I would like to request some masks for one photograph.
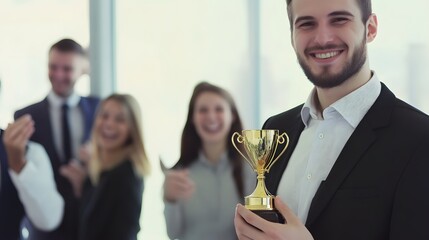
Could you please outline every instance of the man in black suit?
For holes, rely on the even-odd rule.
[[[372,13],[370,0],[287,0],[287,9],[292,31],[292,41],[298,60],[306,75],[315,87],[305,104],[270,118],[264,123],[264,128],[280,130],[289,134],[291,140],[289,150],[274,166],[266,176],[267,187],[270,192],[281,197],[285,203],[276,196],[275,205],[287,220],[286,225],[268,222],[241,206],[237,206],[235,221],[236,232],[240,239],[298,239],[337,240],[429,239],[429,182],[426,178],[429,174],[429,117],[423,113],[400,100],[383,84],[379,81],[375,72],[370,70],[366,45],[376,37],[378,24],[376,16]]]
[[[80,150],[84,144],[88,141],[94,118],[95,111],[99,102],[99,98],[79,96],[74,90],[74,86],[78,78],[84,73],[86,66],[85,52],[81,45],[70,39],[63,39],[53,45],[49,51],[49,78],[52,88],[47,97],[41,101],[16,112],[15,119],[27,113],[32,117],[35,127],[35,131],[31,138],[32,141],[39,143],[45,148],[51,161],[57,186],[65,201],[64,218],[59,228],[52,232],[42,232],[30,226],[30,239],[41,239],[45,240],[54,239],[76,239],[77,235],[78,207],[78,199],[85,173],[77,162]]]

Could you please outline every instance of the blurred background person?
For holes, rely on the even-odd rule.
[[[244,195],[250,193],[255,184],[254,175],[250,167],[243,163],[243,160],[231,143],[231,135],[236,131],[241,133],[242,125],[238,111],[232,97],[225,89],[203,82],[196,86],[190,101],[186,124],[183,131],[181,143],[181,155],[177,163],[172,170],[166,171],[164,186],[165,216],[168,236],[172,239],[184,239],[188,240],[199,239],[221,239],[225,240],[236,239],[233,222],[234,216],[233,212],[237,203],[243,201]]]
[[[0,230],[0,239],[11,240],[19,239],[20,233],[20,224],[25,214],[38,229],[49,231],[54,229],[60,224],[63,214],[64,202],[56,187],[52,169],[47,153],[41,145],[33,142],[29,142],[29,139],[34,132],[34,122],[28,114],[18,119],[13,123],[8,125],[7,129],[4,131],[0,129]]]
[[[96,115],[91,142],[92,149],[91,158],[88,163],[89,178],[85,181],[81,203],[79,229],[79,240],[132,240],[137,239],[137,234],[140,230],[139,223],[142,203],[143,185],[143,177],[148,173],[150,168],[143,142],[140,106],[135,99],[130,95],[113,94],[102,101]]]
[[[75,240],[77,236],[78,212],[79,207],[78,198],[84,173],[80,168],[79,164],[73,163],[72,159],[76,159],[82,144],[87,143],[92,125],[95,111],[99,102],[98,98],[80,96],[73,90],[77,80],[88,68],[84,50],[81,45],[71,39],[62,39],[50,48],[49,53],[48,73],[51,86],[51,90],[46,98],[39,102],[17,111],[15,115],[15,119],[26,114],[31,115],[35,125],[35,131],[31,138],[32,141],[39,143],[46,149],[53,167],[56,184],[65,201],[64,218],[59,228],[53,232],[43,232],[33,228],[31,224],[26,226],[30,231],[29,239],[44,240],[51,240],[66,239]],[[78,174],[79,176],[70,175],[66,173]]]

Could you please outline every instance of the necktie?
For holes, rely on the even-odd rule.
[[[69,108],[68,106],[65,102],[62,106],[62,137],[63,143],[64,159],[65,163],[68,163],[72,157],[72,145],[71,140],[69,123],[68,114]]]

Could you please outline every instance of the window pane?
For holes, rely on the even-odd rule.
[[[2,84],[0,95],[0,125],[3,129],[13,118],[13,112],[20,108],[40,100],[46,96],[50,88],[47,72],[47,61],[49,47],[54,43],[62,38],[73,38],[84,46],[88,46],[89,40],[89,29],[88,4],[86,0],[59,0],[55,1],[41,0],[22,1],[0,0],[0,31],[1,35],[0,42],[0,77]],[[77,91],[85,95],[89,92],[89,76],[84,76],[77,82]]]
[[[374,42],[369,44],[369,52],[372,68],[377,71],[379,76],[394,92],[396,96],[419,108],[429,114],[429,96],[427,92],[429,89],[429,81],[427,81],[429,74],[428,68],[429,58],[427,57],[429,53],[429,29],[426,25],[427,21],[427,10],[429,6],[429,1],[411,0],[404,4],[396,1],[381,0],[377,1],[373,1],[373,11],[378,15],[379,28],[378,35]]]
[[[284,111],[302,103],[305,99],[311,87],[296,60],[296,55],[291,46],[290,39],[289,23],[286,10],[286,5],[285,1],[260,1],[261,7],[261,95],[261,115],[262,121],[273,115]]]
[[[180,137],[186,118],[188,103],[194,86],[202,79],[229,89],[234,96],[246,124],[252,123],[252,107],[249,103],[253,93],[248,91],[252,86],[248,72],[249,58],[248,54],[247,1],[215,1],[205,0],[195,1],[189,0],[161,1],[145,0],[143,1],[117,1],[117,53],[118,91],[132,94],[137,97],[143,110],[144,132],[146,144],[154,170],[151,176],[146,180],[142,216],[142,230],[140,236],[144,239],[161,239],[166,236],[163,213],[162,190],[163,176],[159,169],[158,155],[161,155],[168,166],[172,166],[179,158]]]

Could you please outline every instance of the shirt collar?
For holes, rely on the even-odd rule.
[[[321,118],[320,114],[318,114],[317,107],[315,106],[315,102],[316,90],[317,89],[313,88],[303,107],[301,111],[301,116],[302,120],[306,127],[308,127],[308,125],[310,118],[314,119],[318,119]]]
[[[80,98],[80,96],[74,92],[67,98],[63,98],[59,96],[56,94],[51,90],[48,95],[47,98],[50,104],[51,105],[55,107],[61,107],[65,102],[71,108],[75,107],[79,104]]]
[[[342,117],[355,129],[367,112],[377,99],[381,91],[381,85],[377,76],[373,71],[373,75],[369,81],[362,86],[332,104],[323,111],[323,117],[327,119],[338,114]],[[311,92],[301,111],[301,119],[307,128],[310,119],[322,119],[322,114],[318,111],[315,103],[316,89],[314,88]]]
[[[212,163],[211,161],[207,159],[207,158],[202,151],[199,152],[199,156],[198,158],[200,162],[207,166],[214,168],[220,168],[227,165],[228,163],[228,156],[227,152],[224,152],[221,156],[217,164]]]

